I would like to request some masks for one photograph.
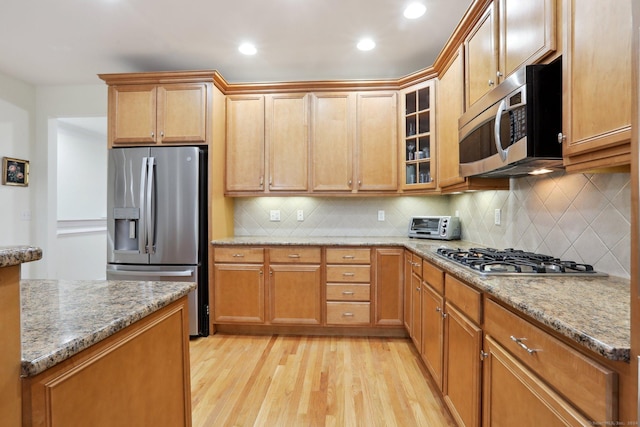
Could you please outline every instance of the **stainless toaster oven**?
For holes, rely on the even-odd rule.
[[[446,240],[453,240],[460,239],[460,222],[458,217],[454,216],[415,216],[411,219],[409,227],[408,237],[413,238],[435,239]]]

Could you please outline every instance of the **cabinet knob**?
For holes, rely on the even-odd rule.
[[[155,138],[155,133],[153,132],[151,132],[151,138]]]
[[[163,137],[164,137],[164,133],[165,132],[161,131],[160,136]]]
[[[362,183],[360,179],[358,182],[358,186],[360,187]]]
[[[566,140],[566,135],[565,135],[561,132],[559,132],[557,137],[558,143],[561,144]]]
[[[497,77],[499,78],[503,76],[503,73],[499,71],[497,71],[496,74]]]
[[[488,80],[488,85],[490,86],[492,86],[496,83],[492,80]]]
[[[262,177],[264,176],[260,177],[260,181],[259,183],[260,187],[263,187],[264,183],[264,177]]]
[[[348,182],[348,186],[351,187],[352,185],[352,180],[349,180]]]
[[[435,311],[437,312],[441,312],[441,308],[440,307],[436,307]]]

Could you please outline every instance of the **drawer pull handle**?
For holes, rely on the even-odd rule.
[[[355,315],[351,312],[344,312],[343,315],[345,317],[352,317]]]
[[[298,254],[289,254],[288,257],[291,258],[300,258],[300,255]]]
[[[526,338],[518,338],[510,335],[510,339],[513,341],[528,353],[532,355],[537,352],[541,351],[541,349],[533,349],[528,347],[523,341],[526,341]]]
[[[343,291],[342,294],[345,295],[354,295],[354,292],[352,291]]]
[[[239,253],[235,253],[237,254],[233,254],[233,257],[237,258],[239,257],[243,257],[246,255]]]
[[[353,259],[356,257],[353,255],[345,255],[344,254],[343,259]]]
[[[344,274],[343,272],[343,276],[349,277],[353,277],[355,274],[351,272],[345,272]]]

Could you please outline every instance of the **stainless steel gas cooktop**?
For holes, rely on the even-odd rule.
[[[606,274],[596,272],[591,265],[562,260],[552,256],[508,248],[501,250],[490,248],[455,249],[443,247],[437,249],[437,254],[450,260],[467,267],[483,275],[537,275],[546,274],[582,276],[607,276]]]

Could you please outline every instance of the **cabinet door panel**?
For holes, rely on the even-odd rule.
[[[262,265],[246,264],[215,264],[214,269],[214,320],[218,322],[239,323],[264,323],[264,278]]]
[[[478,427],[480,423],[480,407],[481,371],[480,352],[482,344],[482,330],[449,304],[445,303],[445,311],[447,315],[445,323],[446,347],[445,366],[446,371],[444,391],[445,401],[459,425],[469,427]]]
[[[443,297],[439,295],[429,286],[423,283],[422,290],[422,329],[423,339],[421,352],[424,363],[431,374],[438,387],[442,390],[443,383],[442,378],[443,355],[444,333],[444,319],[442,315],[444,308]]]
[[[501,65],[500,70],[505,77],[527,64],[535,63],[538,59],[555,50],[556,32],[556,21],[555,17],[556,7],[555,0],[500,0],[500,6],[499,10],[500,18]]]
[[[159,120],[158,125],[159,140],[164,143],[183,142],[202,143],[206,142],[207,102],[207,84],[201,84],[172,84],[158,87],[158,99],[157,112]]]
[[[321,321],[320,265],[271,265],[270,270],[270,314],[271,322],[275,324],[290,324],[319,325]]]
[[[227,96],[226,159],[226,191],[244,191],[261,192],[264,188],[264,98],[261,94],[253,96]]]
[[[122,86],[111,86],[109,93],[111,99],[109,103],[110,109],[109,115],[112,119],[110,122],[111,140],[115,144],[140,143],[156,143],[156,103],[157,93],[155,85],[124,85]]]
[[[464,78],[463,57],[460,49],[454,60],[446,71],[439,79],[437,102],[437,113],[436,117],[438,132],[438,183],[440,187],[444,187],[464,182],[464,178],[460,177],[459,170],[459,148],[458,119],[462,115],[464,106]]]
[[[308,187],[309,139],[308,125],[309,107],[309,96],[305,94],[284,94],[266,96],[266,120],[265,124],[266,138],[266,144],[269,150],[269,191],[306,191]]]
[[[403,324],[403,255],[403,249],[376,249],[375,272],[375,317],[374,321],[376,325],[386,325],[399,326]]]
[[[467,107],[473,104],[477,101],[491,89],[495,87],[497,67],[497,25],[494,5],[490,4],[485,13],[468,38],[465,42],[466,68],[466,85]]]
[[[394,92],[384,93],[359,94],[357,109],[357,138],[358,178],[357,189],[363,191],[397,191],[397,94]]]
[[[313,94],[312,144],[312,172],[313,179],[312,183],[314,191],[351,191],[353,184],[353,148],[354,144],[353,125],[355,118],[355,107],[352,94],[345,93],[337,94]]]
[[[563,101],[563,130],[567,142],[564,147],[565,164],[568,170],[580,170],[571,164],[581,160],[568,160],[566,156],[575,156],[628,143],[631,135],[631,58],[629,54],[631,47],[631,1],[620,1],[608,3],[606,9],[599,0],[565,0],[565,53],[563,57]],[[625,151],[583,158],[586,167],[597,167],[595,160],[603,160],[599,166],[615,166],[629,161],[628,146]]]

